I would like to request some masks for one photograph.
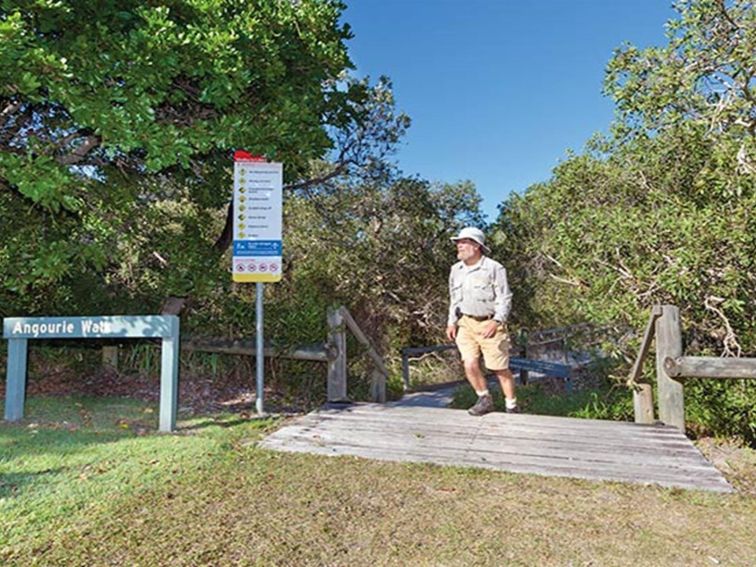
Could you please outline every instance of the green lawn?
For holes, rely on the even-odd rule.
[[[19,425],[0,425],[0,565],[618,565],[750,565],[756,556],[756,497],[714,494],[653,487],[507,474],[463,468],[374,462],[355,458],[335,458],[275,453],[257,448],[255,441],[282,421],[242,419],[231,414],[182,420],[180,434],[157,435],[155,409],[142,402],[107,399],[37,398],[27,402],[28,419]]]

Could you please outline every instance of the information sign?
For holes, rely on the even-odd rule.
[[[234,157],[234,199],[233,203],[234,225],[232,271],[234,282],[276,282],[282,279],[282,208],[283,164],[270,162],[243,151],[236,151]]]

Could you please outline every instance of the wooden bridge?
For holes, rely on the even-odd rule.
[[[296,419],[263,440],[262,446],[274,450],[336,456],[348,455],[381,460],[475,467],[511,472],[660,485],[664,486],[725,492],[733,490],[715,467],[708,462],[682,432],[671,426],[519,414],[490,413],[482,417],[469,416],[466,411],[432,407],[433,401],[414,394],[399,402],[386,403],[328,404],[319,410]]]
[[[673,306],[654,306],[629,382],[634,391],[635,423],[592,420],[548,416],[493,413],[480,417],[469,416],[466,411],[447,409],[449,392],[409,395],[396,403],[330,403],[319,410],[295,420],[265,439],[261,446],[280,451],[305,452],[331,456],[350,455],[374,459],[476,467],[505,471],[598,480],[629,482],[731,493],[732,488],[716,468],[704,458],[684,433],[683,379],[688,376],[725,379],[756,378],[756,359],[711,359],[703,357],[683,357],[678,309]],[[329,360],[328,399],[337,402],[346,398],[345,328],[352,329],[375,361],[380,358],[346,310],[342,308],[329,318],[334,356]],[[650,386],[639,381],[643,362],[653,336],[657,339],[656,355],[660,421],[655,421]],[[385,367],[377,362],[373,377],[373,400],[385,401]],[[408,383],[408,356],[411,350],[430,350],[426,348],[404,350],[403,359],[405,387]],[[522,359],[523,369],[528,370],[528,361]]]

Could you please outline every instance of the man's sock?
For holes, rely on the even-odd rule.
[[[490,395],[488,389],[485,389],[480,391],[476,390],[476,394],[480,397]]]
[[[517,399],[515,398],[507,398],[506,401],[506,408],[508,409],[512,409],[517,407]]]

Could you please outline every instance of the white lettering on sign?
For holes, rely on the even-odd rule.
[[[32,335],[35,337],[46,334],[73,334],[75,330],[74,324],[64,321],[63,322],[49,323],[26,323],[16,322],[12,330],[12,334],[23,334]]]
[[[76,324],[66,321],[50,323],[24,323],[16,321],[11,331],[12,335],[30,335],[36,338],[42,335],[74,335],[76,332]],[[111,322],[105,321],[97,323],[92,320],[83,320],[81,323],[81,330],[83,335],[92,334],[113,334],[113,326]]]
[[[93,321],[89,320],[83,320],[82,323],[82,330],[83,334],[96,333],[108,334],[112,332],[112,328],[109,322],[94,323]]]

